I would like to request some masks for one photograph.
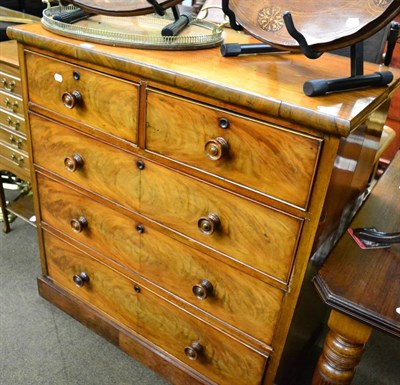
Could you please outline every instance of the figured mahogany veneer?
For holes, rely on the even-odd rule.
[[[193,52],[150,51],[84,43],[52,34],[38,25],[13,27],[8,34],[19,41],[30,145],[43,274],[38,280],[41,295],[162,375],[174,385],[268,385],[284,383],[281,374],[289,372],[286,352],[293,352],[293,329],[310,336],[321,315],[313,314],[315,321],[299,324],[294,316],[301,288],[310,283],[306,273],[312,253],[332,234],[342,214],[364,190],[370,175],[392,92],[399,87],[400,72],[394,71],[395,79],[388,87],[308,99],[301,90],[305,78],[338,77],[348,70],[348,58],[324,56],[313,65],[300,55],[247,56],[229,60],[221,57],[218,48]],[[227,42],[255,42],[250,37],[225,31]],[[365,71],[379,71],[378,66],[368,64]]]

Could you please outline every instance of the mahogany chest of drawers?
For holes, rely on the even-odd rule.
[[[389,87],[309,99],[301,93],[305,77],[334,77],[347,69],[347,58],[322,58],[313,64],[299,55],[250,56],[231,60],[221,57],[218,50],[169,52],[126,49],[86,43],[54,35],[38,25],[11,28],[8,35],[18,40],[26,98],[28,134],[31,156],[43,274],[38,280],[41,295],[177,385],[190,384],[250,385],[273,384],[282,361],[301,288],[305,285],[310,256],[336,227],[344,209],[360,194],[367,182],[392,93],[399,85],[398,75]],[[227,39],[249,39],[227,31]]]

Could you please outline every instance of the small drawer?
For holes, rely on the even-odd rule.
[[[172,293],[271,346],[273,336],[279,315],[284,292],[218,261],[173,239],[114,210],[103,203],[94,201],[79,192],[37,173],[39,190],[41,217],[43,221],[126,267],[150,280],[155,284]]]
[[[29,158],[25,153],[21,152],[16,149],[11,148],[0,143],[0,156],[3,162],[2,163],[8,164],[13,168],[7,168],[7,170],[12,171],[13,169],[17,169],[19,175],[24,174],[29,175],[30,173]]]
[[[138,91],[138,85],[75,65],[53,59],[37,54],[26,52],[27,77],[29,90],[29,102],[43,107],[47,111],[57,113],[101,131],[125,140],[136,143],[137,139]]]
[[[184,234],[236,260],[249,267],[265,273],[283,282],[288,282],[303,222],[302,219],[242,197],[154,163],[146,162],[141,177],[140,208],[143,213],[159,222]]]
[[[194,167],[258,192],[303,208],[307,207],[318,161],[321,144],[321,140],[309,136],[303,135],[224,111],[170,95],[150,90],[147,96],[148,107],[147,112],[146,148],[151,151]]]
[[[24,117],[24,108],[22,98],[18,96],[0,91],[0,106],[7,111],[11,112],[16,115],[20,117]]]
[[[119,323],[133,330],[185,364],[204,375],[212,381],[221,385],[242,385],[245,378],[248,385],[260,385],[267,358],[221,332],[168,302],[141,285],[92,258],[88,255],[70,246],[45,232],[44,237],[44,245],[49,275],[58,284],[65,288],[83,301],[107,314]]]
[[[28,152],[27,142],[25,137],[22,137],[14,132],[4,129],[0,126],[0,142],[2,142],[8,146],[12,148],[18,149],[20,151]]]
[[[3,91],[17,95],[21,95],[22,93],[21,81],[19,77],[12,76],[11,74],[4,72],[0,70],[0,90]]]
[[[139,202],[140,171],[137,166],[137,158],[115,147],[73,130],[31,113],[30,119],[31,137],[33,149],[33,162],[85,188],[110,199],[134,210],[138,210]]]
[[[4,125],[5,126],[9,129],[13,131],[16,131],[20,133],[26,133],[25,121],[21,116],[14,114],[10,111],[8,111],[5,109],[0,108],[0,125]]]

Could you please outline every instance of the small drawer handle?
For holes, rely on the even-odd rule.
[[[80,233],[88,226],[88,222],[86,218],[83,216],[78,217],[80,218],[73,218],[70,222],[71,229],[76,233]]]
[[[5,98],[4,101],[5,107],[13,111],[14,112],[18,109],[19,105],[20,104],[16,101],[12,102],[11,101],[9,98]]]
[[[201,232],[206,235],[210,235],[214,233],[220,226],[221,223],[219,218],[218,215],[214,214],[215,213],[210,213],[207,217],[203,217],[198,220],[198,227]]]
[[[8,82],[6,78],[2,78],[1,83],[4,89],[10,92],[12,92],[16,86],[16,85],[15,81],[11,80],[13,81]]]
[[[88,274],[85,272],[80,272],[82,273],[73,276],[73,280],[76,286],[78,287],[82,287],[90,281]]]
[[[197,341],[193,341],[190,346],[186,347],[184,350],[186,357],[194,361],[199,359],[204,350],[203,346]]]
[[[21,148],[23,143],[22,139],[20,139],[12,135],[10,135],[9,139],[9,143],[17,147],[17,148]]]
[[[77,154],[75,154],[71,157],[66,157],[64,160],[64,165],[66,169],[70,172],[74,172],[78,170],[83,167],[84,163],[84,161],[81,155]]]
[[[64,106],[69,109],[73,109],[76,106],[82,103],[82,97],[79,91],[75,90],[71,92],[64,92],[62,95],[62,101]]]
[[[192,291],[196,298],[200,300],[203,300],[212,295],[213,291],[213,286],[210,281],[206,280],[208,279],[202,279],[201,282],[193,286]]]
[[[10,157],[11,157],[12,162],[19,166],[20,167],[22,167],[24,162],[24,160],[23,156],[19,156],[19,157],[14,153],[12,153]]]
[[[11,117],[7,115],[6,122],[9,127],[16,129],[14,130],[18,130],[20,126],[20,122],[18,121],[13,121]]]
[[[205,152],[208,158],[215,161],[227,156],[229,149],[229,145],[227,141],[222,137],[217,137],[217,138],[207,141],[205,145]]]

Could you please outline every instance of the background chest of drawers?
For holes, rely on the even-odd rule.
[[[398,79],[386,89],[364,90],[343,97],[330,96],[316,100],[302,96],[300,83],[293,74],[306,70],[324,76],[322,63],[312,70],[301,56],[283,56],[269,59],[252,57],[233,62],[220,57],[217,49],[175,53],[127,49],[82,43],[47,32],[39,25],[12,28],[9,35],[19,41],[28,113],[28,131],[32,164],[43,273],[38,282],[41,295],[176,384],[260,385],[273,383],[286,345],[288,333],[311,254],[331,231],[346,205],[353,200],[366,184],[388,107],[389,96],[398,85]],[[328,73],[346,67],[346,59],[336,58],[338,66],[329,65]],[[284,83],[290,74],[295,84]]]
[[[15,175],[22,180],[29,182],[31,179],[29,161],[28,148],[26,136],[26,128],[24,116],[24,109],[22,97],[22,88],[20,76],[17,47],[16,41],[4,41],[0,43],[1,58],[0,56],[0,170],[7,171]],[[25,197],[11,204],[6,211],[5,198],[1,200],[2,204],[1,207],[3,212],[9,211],[28,221],[33,214],[33,207],[32,196]],[[4,220],[3,232],[8,232],[10,228],[8,220]],[[4,196],[3,186],[0,182],[0,196]]]

